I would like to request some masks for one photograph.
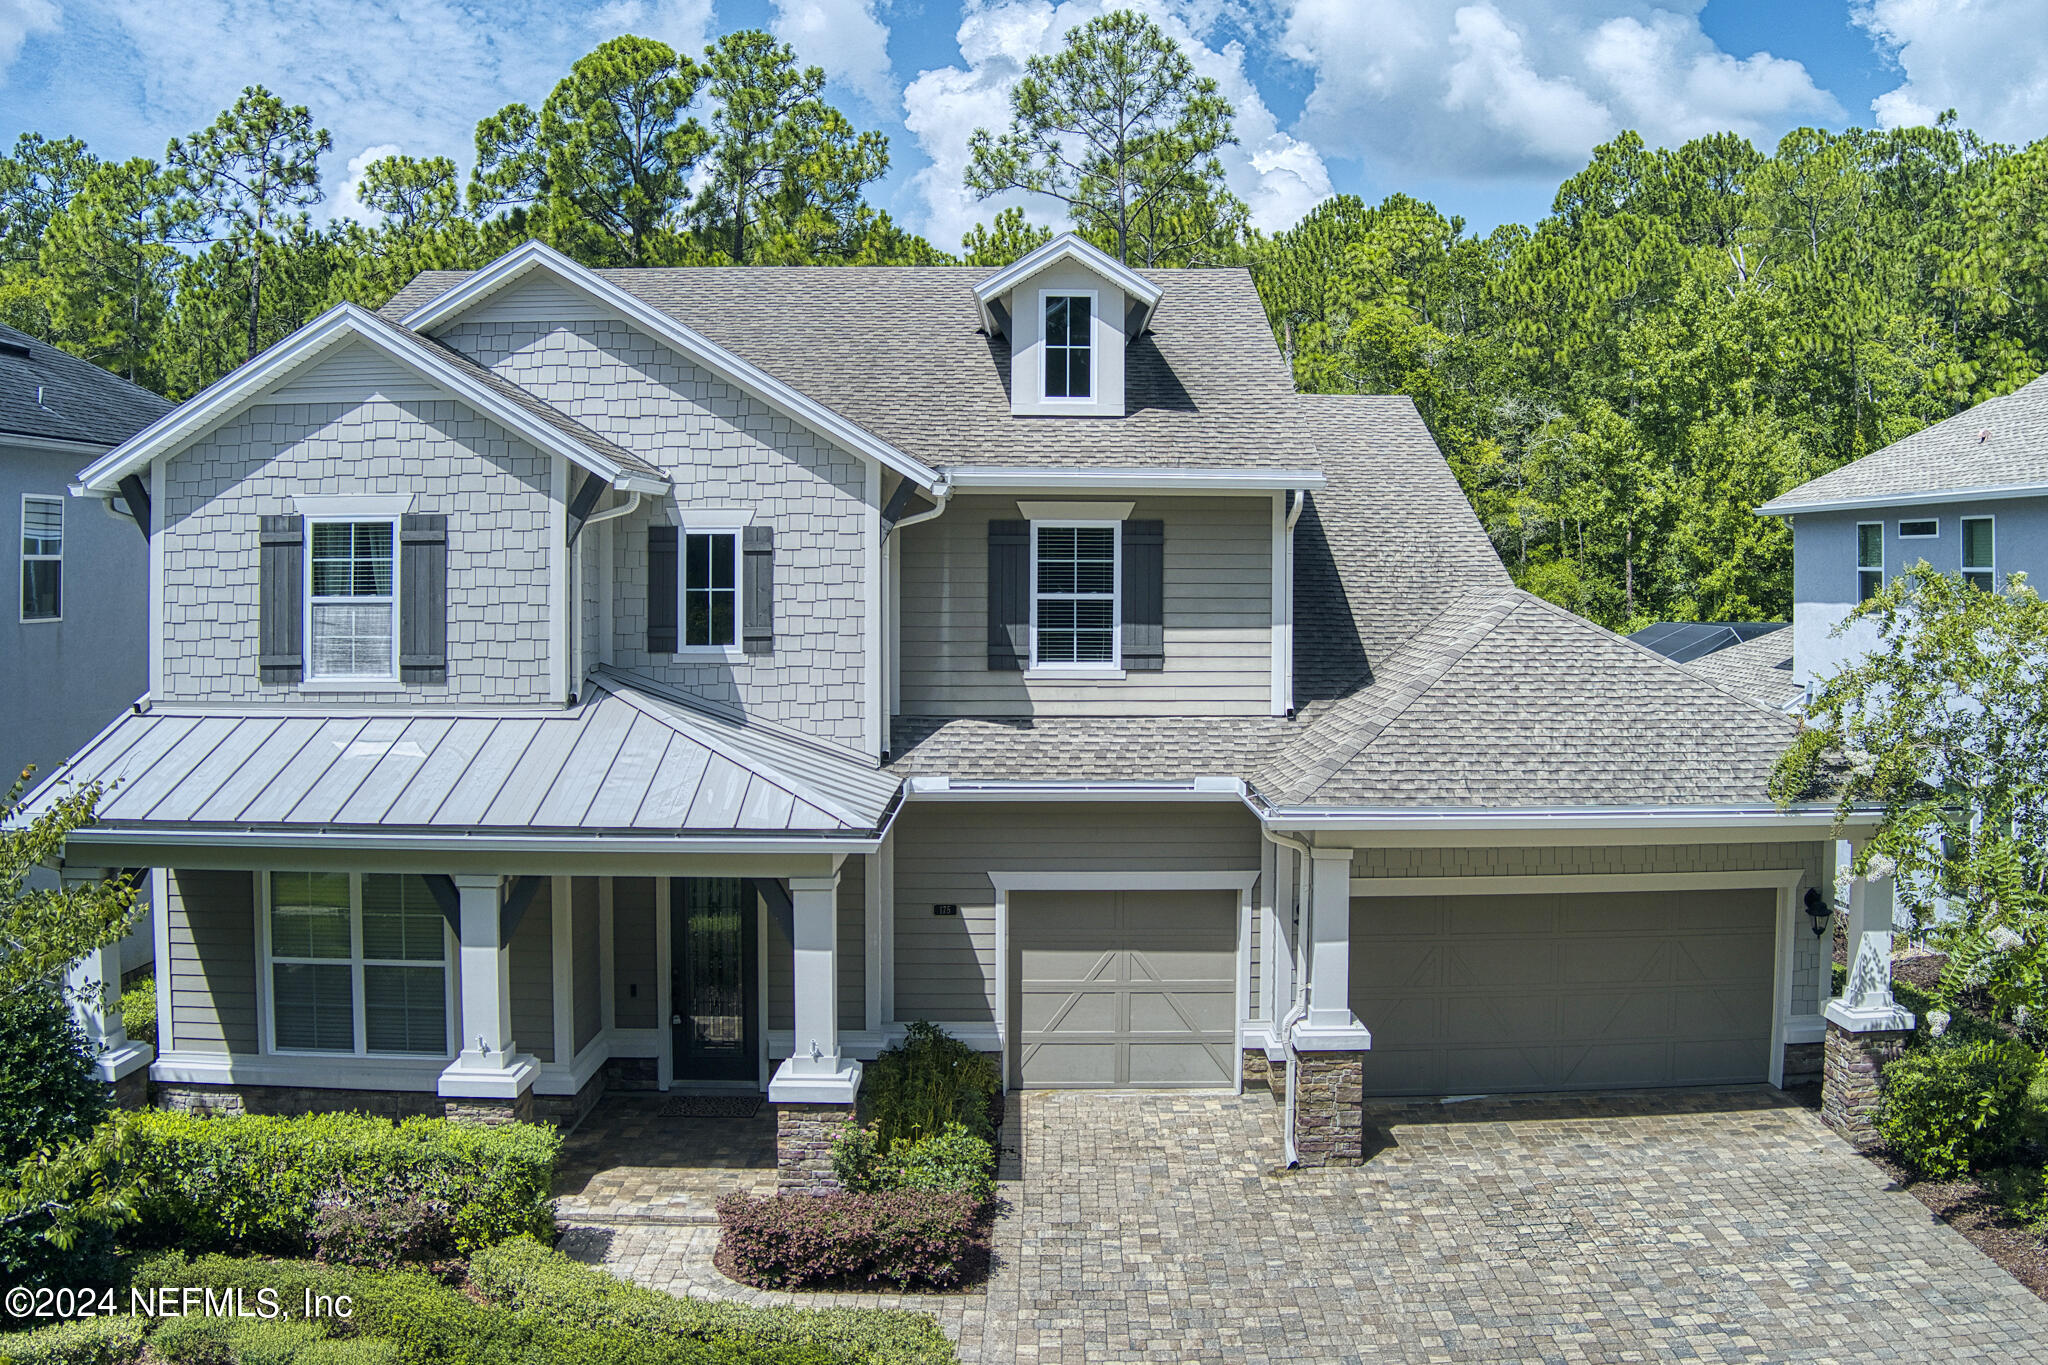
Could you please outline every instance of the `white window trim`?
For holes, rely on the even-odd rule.
[[[1961,517],[1959,525],[1959,572],[1966,576],[1973,574],[1987,574],[1992,582],[1989,591],[1996,591],[1998,584],[1996,546],[1996,515]],[[1991,524],[1991,537],[1992,561],[1989,566],[1970,566],[1963,562],[1968,553],[1968,526],[1975,522],[1984,522]]]
[[[1098,290],[1090,288],[1044,288],[1037,291],[1037,343],[1036,388],[1040,402],[1053,406],[1094,407],[1100,402],[1100,362],[1101,340],[1098,334],[1100,315]],[[1090,300],[1088,347],[1089,353],[1089,395],[1085,397],[1053,396],[1046,392],[1046,356],[1049,346],[1046,325],[1046,312],[1049,301],[1056,298],[1082,298]]]
[[[1855,557],[1856,577],[1856,601],[1860,603],[1868,599],[1863,590],[1863,575],[1874,572],[1878,575],[1877,591],[1882,591],[1884,586],[1884,522],[1857,522],[1856,527],[1856,553]],[[1879,532],[1879,563],[1875,567],[1864,565],[1862,561],[1862,530],[1866,527],[1875,527]]]
[[[1121,661],[1122,541],[1122,521],[1097,519],[1093,520],[1060,520],[1029,523],[1030,625],[1030,657],[1025,677],[1055,678],[1072,681],[1093,680],[1122,680],[1126,675]],[[1039,533],[1041,529],[1112,529],[1111,639],[1112,653],[1108,661],[1067,662],[1039,660]],[[1078,596],[1074,594],[1053,594],[1061,601]]]
[[[403,555],[399,514],[340,517],[306,515],[302,521],[302,655],[300,691],[397,691],[403,689],[399,666],[401,633],[400,604],[403,599],[402,567]],[[367,524],[380,522],[391,526],[392,573],[389,599],[391,628],[388,672],[382,675],[324,676],[314,672],[313,605],[314,528],[316,524]],[[332,601],[375,601],[380,599],[336,599]]]
[[[18,553],[18,568],[16,590],[16,605],[20,622],[25,625],[60,624],[63,619],[63,547],[68,534],[62,498],[50,494],[24,493],[21,497],[17,544],[26,539],[26,509],[29,501],[44,501],[56,504],[59,518],[59,553],[54,556],[43,554],[30,555],[24,551]],[[59,567],[58,612],[50,616],[28,616],[25,610],[25,591],[28,563],[55,562]]]
[[[423,967],[431,964],[420,961],[365,960],[362,947],[362,873],[350,872],[350,957],[346,959],[279,958],[272,953],[271,928],[272,872],[292,873],[293,868],[256,871],[257,930],[263,966],[259,976],[261,1051],[267,1056],[335,1059],[339,1058],[446,1061],[456,1056],[456,1035],[459,1025],[458,943],[444,916],[442,920],[445,1037],[443,1053],[370,1052],[367,1048],[364,967],[385,965]],[[354,1050],[287,1049],[276,1046],[274,968],[279,962],[350,966],[351,975]]]
[[[677,509],[677,642],[676,657],[694,660],[724,660],[737,663],[747,660],[743,647],[741,614],[744,604],[744,551],[742,531],[753,519],[753,509],[711,508],[702,509],[685,507]],[[688,558],[687,538],[693,534],[732,534],[733,540],[735,610],[734,615],[734,641],[728,645],[687,645]]]
[[[1926,540],[1939,539],[1940,533],[1939,518],[1911,518],[1898,521],[1897,535],[1902,540]],[[1935,529],[1930,532],[1907,532],[1906,527],[1915,525],[1932,525]]]
[[[387,495],[298,495],[293,499],[296,512],[302,516],[323,521],[395,519],[409,513],[413,499],[412,494],[391,494]]]

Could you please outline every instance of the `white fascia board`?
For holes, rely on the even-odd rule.
[[[189,403],[174,410],[82,472],[78,486],[93,493],[114,494],[122,478],[148,466],[157,456],[199,436],[259,397],[264,388],[346,338],[360,340],[534,444],[596,474],[623,491],[662,493],[668,484],[627,468],[531,415],[421,347],[404,344],[355,304],[341,303]]]
[[[1116,285],[1122,292],[1144,304],[1148,321],[1163,294],[1159,286],[1071,232],[1064,232],[974,287],[984,325],[993,333],[998,331],[990,304],[1037,274],[1063,261],[1072,260]]]
[[[950,478],[954,491],[1009,492],[1023,493],[1061,491],[1105,493],[1127,492],[1266,493],[1287,490],[1320,490],[1327,484],[1321,471],[1244,468],[1077,469],[992,466],[968,466],[951,469]]]
[[[2014,484],[1945,488],[1921,492],[1893,492],[1821,501],[1789,503],[1780,498],[1754,509],[1757,516],[1793,516],[1804,513],[1822,513],[1895,507],[1908,508],[1922,504],[1950,504],[2011,498],[2048,496],[2048,483],[2030,482]]]
[[[1841,829],[1874,827],[1882,818],[1877,810],[1859,811],[1843,818],[1834,806],[1808,806],[1780,809],[1774,806],[1728,806],[1508,808],[1485,810],[1415,807],[1341,809],[1312,807],[1271,808],[1260,811],[1261,823],[1272,829],[1297,832],[1328,831],[1388,833],[1415,831],[1471,832],[1630,831],[1740,830],[1754,832],[1785,830],[1824,832]]]
[[[1178,782],[1077,782],[979,781],[927,775],[908,778],[904,791],[906,799],[964,802],[1006,802],[1015,803],[1062,802],[1145,801],[1153,802],[1220,801],[1242,802],[1246,797],[1243,780],[1225,776],[1206,776]]]
[[[100,455],[112,448],[108,442],[69,439],[12,432],[0,431],[0,445],[21,449],[70,454]]]
[[[945,485],[945,476],[664,313],[543,244],[530,240],[406,316],[401,325],[423,333],[449,322],[472,305],[533,269],[543,268],[728,382],[842,447],[876,461],[931,491]]]
[[[289,849],[315,843],[323,849],[445,853],[502,851],[523,853],[628,855],[635,854],[771,855],[860,854],[875,852],[880,838],[837,834],[769,836],[715,835],[698,837],[599,833],[569,835],[354,831],[313,828],[302,830],[197,829],[172,827],[144,829],[97,825],[72,831],[65,841],[84,847],[114,845],[170,849]]]

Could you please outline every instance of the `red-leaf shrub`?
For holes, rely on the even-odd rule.
[[[965,1194],[898,1191],[863,1194],[749,1196],[733,1193],[718,1200],[717,1210],[722,1229],[721,1257],[732,1276],[755,1287],[778,1288],[847,1283],[950,1287],[985,1269],[989,1251],[988,1228],[976,1200]]]

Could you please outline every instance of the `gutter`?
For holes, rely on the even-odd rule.
[[[1247,788],[1241,779],[1226,777],[1200,777],[1180,782],[1076,782],[963,781],[946,776],[922,775],[906,778],[903,789],[905,799],[969,802],[1138,801],[1247,802]]]
[[[1230,493],[1270,493],[1276,490],[1314,490],[1326,487],[1326,477],[1319,471],[1303,469],[1214,469],[1185,467],[1088,469],[986,466],[954,468],[948,472],[952,487],[959,490],[1036,492],[1065,491],[1109,493],[1122,490]]]
[[[322,846],[410,852],[514,852],[530,854],[600,853],[605,854],[864,854],[878,851],[880,838],[834,831],[776,836],[643,836],[594,832],[583,836],[457,833],[394,833],[309,827],[303,830],[193,829],[163,830],[128,829],[100,824],[71,831],[66,844],[85,846],[112,845],[155,848],[298,848],[314,842]]]
[[[1825,829],[1874,826],[1881,819],[1877,808],[1862,808],[1843,818],[1834,806],[1807,804],[1786,808],[1771,806],[1699,806],[1549,807],[1477,809],[1466,807],[1279,807],[1257,803],[1252,806],[1266,827],[1372,833],[1393,833],[1423,830],[1453,832],[1537,830],[1582,830],[1593,832],[1632,830],[1669,830],[1704,826],[1731,829]]]
[[[1808,513],[1823,513],[1917,506],[1923,504],[1948,504],[2022,497],[2048,497],[2048,484],[2031,482],[1973,487],[1954,487],[1921,492],[1895,492],[1801,503],[1785,503],[1776,499],[1755,509],[1753,514],[1762,517],[1788,517]]]

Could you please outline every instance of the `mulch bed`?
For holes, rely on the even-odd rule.
[[[1892,1177],[1894,1183],[1919,1200],[1937,1220],[1956,1229],[1979,1250],[2036,1295],[2048,1301],[2048,1242],[2012,1220],[1997,1200],[1973,1180],[1937,1181],[1921,1180],[1880,1151],[1863,1154]]]

